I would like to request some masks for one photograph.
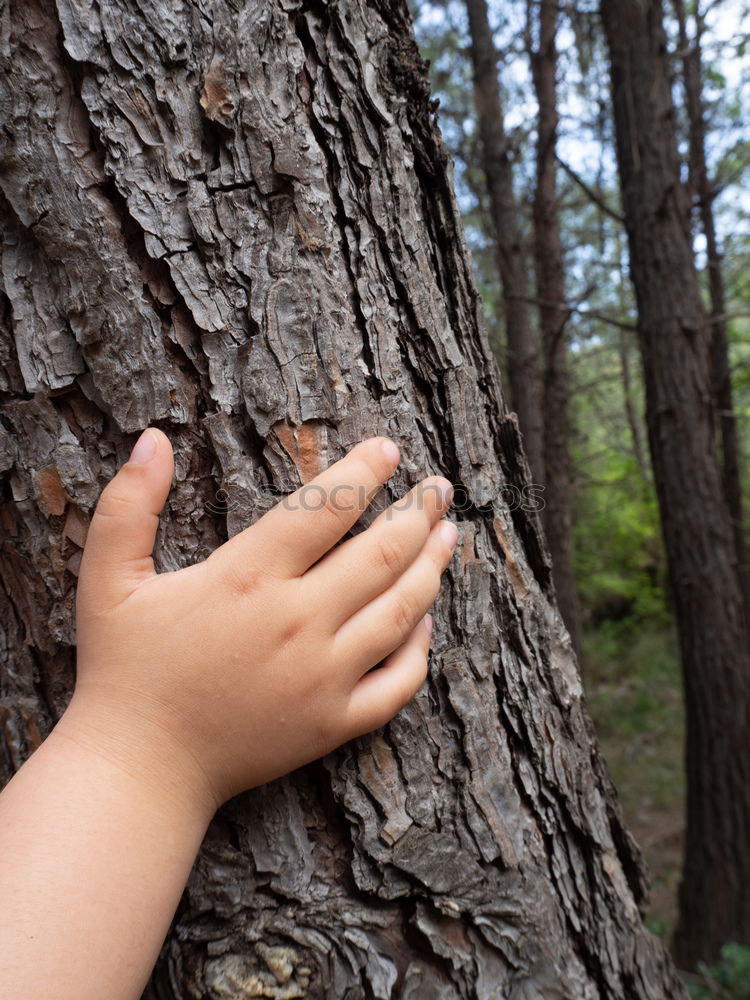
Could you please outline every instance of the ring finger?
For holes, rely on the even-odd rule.
[[[451,522],[443,520],[434,526],[420,554],[394,584],[360,609],[341,626],[334,637],[334,655],[358,678],[402,644],[433,603],[439,591],[442,573],[450,561],[455,547],[458,531]]]

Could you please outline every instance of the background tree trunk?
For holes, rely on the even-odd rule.
[[[697,203],[700,225],[705,236],[709,293],[711,306],[711,371],[718,427],[721,445],[721,465],[724,491],[731,516],[741,582],[745,596],[749,593],[743,525],[742,488],[736,414],[734,409],[729,352],[726,298],[722,269],[722,258],[714,218],[713,204],[715,193],[709,174],[706,156],[706,122],[702,93],[702,62],[701,43],[703,19],[697,4],[695,11],[695,37],[692,43],[688,40],[684,0],[672,0],[678,26],[678,35],[682,65],[689,138],[689,177],[690,193]]]
[[[750,752],[747,736],[750,719],[750,652],[730,516],[724,497],[715,444],[709,357],[711,336],[702,303],[692,250],[688,201],[680,179],[667,51],[661,0],[603,0],[601,10],[610,49],[613,104],[623,202],[630,245],[631,272],[638,304],[638,330],[644,369],[649,437],[680,639],[685,689],[687,736],[687,832],[676,945],[678,961],[688,967],[700,959],[713,959],[723,942],[750,943],[750,790],[747,783]]]
[[[572,470],[568,448],[569,432],[568,409],[567,330],[570,312],[566,305],[564,267],[557,198],[557,59],[556,38],[558,15],[557,0],[541,0],[527,6],[529,58],[539,111],[536,153],[536,177],[533,207],[536,282],[540,321],[543,362],[543,396],[545,495],[544,524],[551,555],[557,601],[577,654],[581,652],[581,631],[580,610],[574,573],[572,535],[574,502]],[[537,48],[532,40],[537,34]]]
[[[63,710],[73,679],[75,577],[89,517],[101,487],[126,457],[136,431],[153,422],[168,432],[176,452],[175,483],[160,531],[158,566],[166,571],[192,562],[260,515],[269,486],[285,490],[310,477],[367,434],[390,433],[404,455],[391,497],[430,471],[441,471],[466,487],[454,513],[462,535],[437,607],[430,680],[414,702],[384,730],[229,803],[213,822],[147,996],[155,998],[306,997],[334,1000],[493,998],[659,998],[684,996],[668,958],[642,925],[643,873],[595,744],[567,634],[550,597],[550,564],[533,514],[507,500],[529,481],[516,421],[503,408],[426,82],[405,6],[398,0],[343,0],[331,5],[263,0],[250,6],[113,2],[103,9],[75,0],[16,0],[2,23],[2,267],[0,440],[2,613],[2,778],[7,779]]]
[[[466,0],[471,42],[471,55],[474,74],[474,91],[481,146],[482,167],[486,177],[490,211],[497,248],[501,287],[503,296],[507,346],[507,367],[511,404],[518,416],[525,451],[535,483],[547,484],[544,462],[544,434],[542,360],[538,335],[532,324],[529,300],[528,264],[524,243],[521,207],[515,195],[511,145],[505,130],[503,106],[498,75],[498,57],[490,25],[487,0]]]

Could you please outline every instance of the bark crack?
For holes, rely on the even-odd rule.
[[[324,160],[328,181],[328,185],[334,208],[340,237],[340,246],[350,285],[350,295],[356,321],[361,334],[363,356],[367,369],[366,379],[368,387],[377,401],[387,391],[377,374],[378,368],[370,339],[367,320],[363,313],[361,299],[358,291],[354,263],[345,230],[355,222],[348,218],[345,206],[340,194],[337,181],[339,166],[331,146],[330,139],[315,114],[313,104],[316,91],[316,79],[307,64],[304,71],[310,92],[310,100],[303,103],[310,126]],[[326,17],[326,10],[321,4],[310,4],[310,9],[298,14],[293,19],[294,28],[308,60],[318,72],[325,73],[328,85],[337,93],[336,84],[327,68],[321,61],[307,23],[307,16],[317,16],[318,20],[330,27],[331,23]],[[312,6],[317,7],[317,15],[313,13]]]

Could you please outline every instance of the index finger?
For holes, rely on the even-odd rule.
[[[278,503],[254,525],[230,539],[222,548],[227,549],[226,556],[245,564],[251,559],[254,564],[267,569],[275,575],[291,577],[301,575],[320,558],[354,525],[381,487],[393,473],[399,461],[399,450],[393,441],[384,437],[374,437],[359,443],[346,456]]]

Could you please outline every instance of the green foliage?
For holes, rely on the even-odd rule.
[[[575,432],[572,444],[572,457],[578,474],[576,516],[574,531],[576,578],[587,627],[595,627],[611,622],[647,622],[660,626],[668,619],[665,590],[665,560],[661,540],[658,507],[645,453],[645,432],[639,413],[642,405],[640,385],[630,387],[632,409],[638,426],[631,428],[626,417],[625,390],[622,383],[622,359],[616,340],[614,344],[603,335],[571,354],[571,366],[576,383],[585,386],[585,391],[575,392],[571,401],[571,418]],[[628,333],[622,349],[630,355],[626,364],[637,373],[634,337]]]
[[[598,458],[598,475],[581,484],[576,518],[576,573],[581,600],[590,624],[596,625],[630,619],[638,621],[663,619],[666,612],[664,585],[664,560],[659,532],[658,510],[651,486],[641,480],[634,458],[615,449],[601,452]]]
[[[626,816],[628,825],[642,849],[651,875],[652,887],[647,925],[652,932],[668,940],[676,918],[676,891],[680,876],[684,783],[683,749],[684,727],[677,637],[673,625],[629,618],[616,622],[604,622],[584,634],[584,685],[588,708],[595,723],[600,745]]]
[[[708,66],[705,71],[705,75],[708,82],[718,89],[723,91],[727,85],[726,78],[716,67]]]
[[[662,918],[658,916],[648,916],[645,922],[648,929],[652,934],[662,938],[666,938],[668,933],[668,927],[666,921]]]
[[[645,807],[662,810],[678,800],[684,783],[682,753],[683,725],[679,661],[675,631],[670,624],[637,623],[631,618],[618,622],[606,622],[586,633],[584,642],[585,666],[584,681],[589,708],[594,719],[609,767],[625,808],[634,812]]]
[[[699,980],[688,985],[690,996],[695,1000],[750,1000],[750,948],[731,943],[722,948],[720,961],[714,966],[700,966],[699,971]]]

